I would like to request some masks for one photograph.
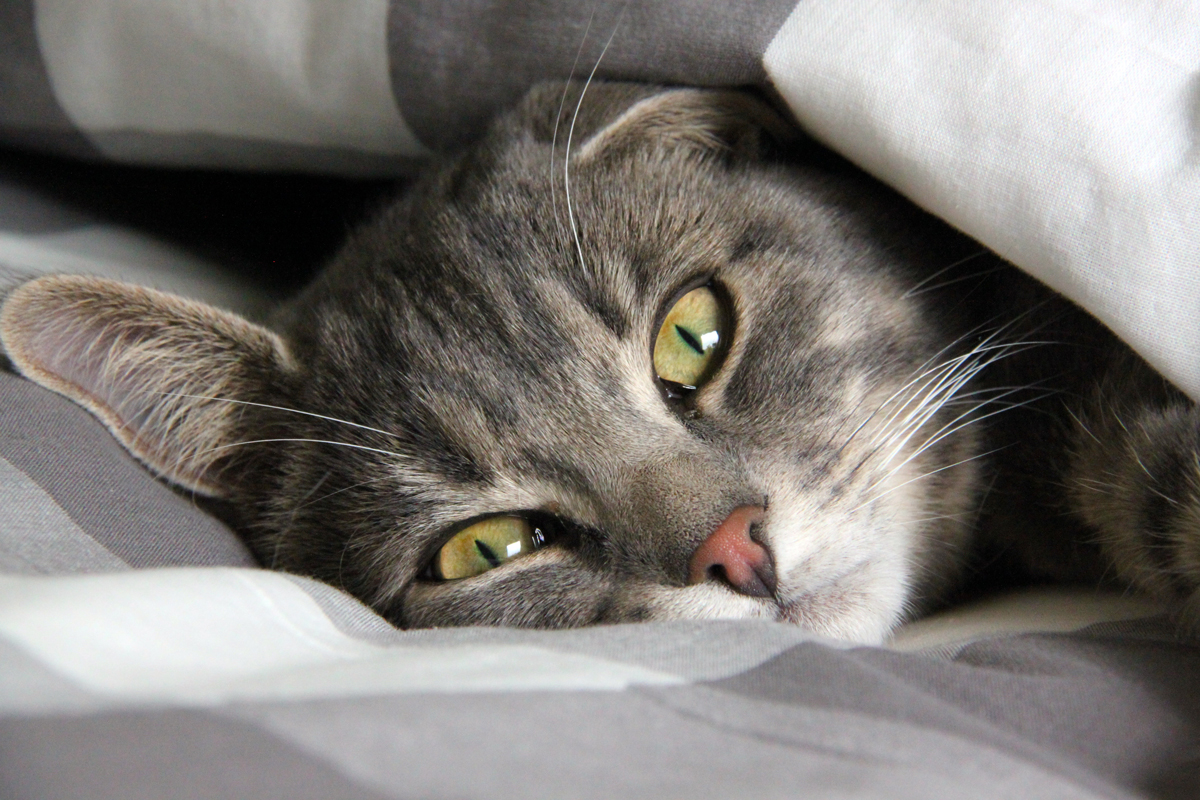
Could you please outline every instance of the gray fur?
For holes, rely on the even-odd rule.
[[[826,634],[876,642],[900,621],[980,578],[980,564],[1027,576],[1098,581],[1107,573],[1167,599],[1188,597],[1200,581],[1200,519],[1196,413],[1190,403],[1083,313],[885,189],[814,148],[804,151],[768,106],[738,93],[611,84],[562,84],[539,86],[474,148],[430,171],[410,192],[353,236],[331,267],[277,315],[269,331],[152,297],[113,334],[111,310],[138,291],[96,280],[45,278],[17,289],[0,313],[0,338],[22,372],[88,405],[137,455],[169,479],[218,497],[265,565],[318,577],[354,592],[402,626],[485,624],[560,626],[672,617],[754,616],[793,622]],[[736,326],[731,347],[714,378],[685,402],[671,401],[653,374],[651,347],[663,304],[702,281],[714,281],[731,303]],[[439,583],[424,577],[428,561],[448,535],[469,520],[503,512],[527,512],[557,525],[556,544],[472,579]],[[769,549],[779,585],[771,598],[747,596],[717,578],[689,585],[688,558],[735,507],[766,504],[766,517],[753,536]],[[53,355],[66,330],[82,357]],[[99,295],[110,318],[90,312]]]

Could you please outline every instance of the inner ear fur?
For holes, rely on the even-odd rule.
[[[764,101],[749,93],[735,90],[683,88],[661,89],[651,93],[624,91],[606,92],[603,83],[597,103],[608,107],[610,119],[573,151],[572,161],[580,164],[651,148],[690,152],[700,156],[720,156],[757,159],[770,147],[787,145],[798,138],[797,129]],[[583,101],[582,109],[592,102],[590,91]],[[620,109],[614,114],[611,109],[614,104]]]
[[[268,390],[292,369],[285,345],[275,333],[229,312],[166,293],[99,278],[79,276],[47,276],[23,284],[12,291],[0,307],[0,342],[15,367],[26,377],[77,402],[96,415],[132,454],[162,476],[184,487],[216,498],[228,495],[228,477],[223,474],[230,460],[229,446],[244,436],[240,422],[247,402],[262,402]]]

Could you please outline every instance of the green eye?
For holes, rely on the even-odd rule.
[[[432,562],[431,569],[434,578],[440,580],[453,580],[472,577],[499,566],[512,558],[532,552],[545,544],[545,535],[524,518],[512,516],[498,516],[488,518],[464,528],[439,549]]]
[[[692,388],[697,387],[710,377],[719,355],[728,343],[730,325],[721,300],[710,287],[701,287],[685,293],[669,310],[658,332],[653,351],[653,362],[656,373],[660,379]]]

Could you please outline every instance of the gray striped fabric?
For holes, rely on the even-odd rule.
[[[5,48],[0,53],[0,136],[19,144],[134,163],[387,174],[409,171],[427,151],[451,149],[471,139],[496,111],[511,104],[536,80],[587,75],[598,62],[597,77],[706,85],[768,85],[762,55],[795,4],[794,0],[760,0],[749,5],[703,1],[599,3],[588,0],[541,0],[532,3],[357,0],[242,0],[217,4],[171,0],[149,4],[131,0],[11,0],[0,9]]]
[[[32,635],[6,590],[0,585],[0,786],[9,798],[428,797],[497,798],[541,797],[1190,798],[1199,780],[1200,693],[1194,680],[1200,654],[1175,642],[1160,622],[1099,626],[1078,633],[985,640],[967,647],[952,661],[869,648],[842,649],[779,626],[756,623],[652,624],[561,633],[467,630],[323,640],[338,656],[323,661],[288,659],[244,670],[240,683],[227,669],[223,691],[211,679],[221,664],[183,665],[143,652],[155,669],[95,652],[97,641],[82,634]],[[142,599],[177,612],[171,592],[147,579]],[[265,581],[256,586],[287,608],[286,599]],[[190,683],[161,691],[186,669]],[[128,681],[105,671],[117,668],[136,673]],[[213,603],[231,599],[211,585]],[[187,584],[189,572],[161,575]],[[84,591],[76,600],[105,603]],[[209,635],[210,652],[226,643]],[[73,611],[58,595],[57,611]],[[257,582],[265,573],[240,573]]]

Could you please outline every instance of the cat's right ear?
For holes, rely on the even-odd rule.
[[[78,276],[47,276],[22,284],[9,293],[0,309],[0,342],[15,367],[26,377],[77,402],[95,414],[130,452],[166,479],[203,494],[219,497],[229,494],[222,468],[228,465],[228,447],[246,434],[238,428],[245,402],[259,402],[292,369],[286,348],[277,334],[226,311],[158,291],[97,278]]]
[[[607,122],[589,135],[572,155],[573,163],[582,164],[651,148],[682,152],[701,157],[711,156],[757,159],[773,148],[793,144],[799,137],[798,130],[762,99],[743,91],[719,89],[680,88],[662,89],[630,101],[628,92],[621,90],[622,85],[598,84],[589,88],[599,96],[593,99],[585,95],[582,106],[592,103],[610,106]]]

